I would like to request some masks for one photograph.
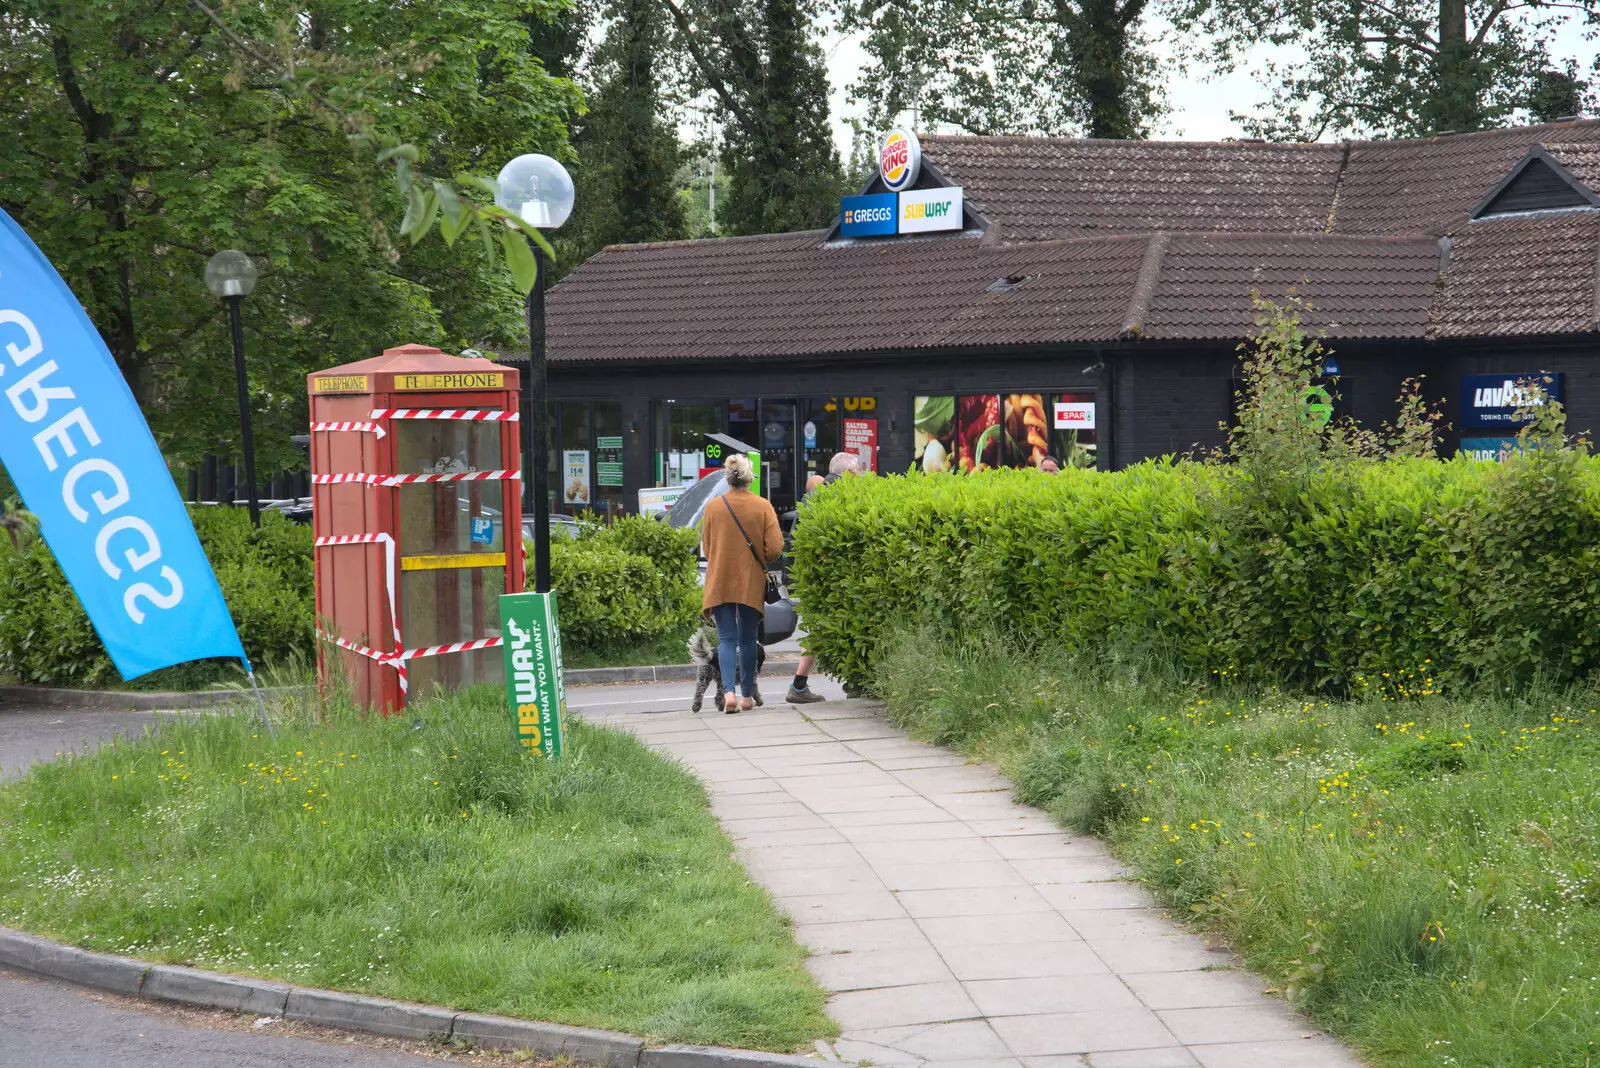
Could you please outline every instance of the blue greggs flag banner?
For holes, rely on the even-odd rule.
[[[71,291],[37,247],[5,212],[0,210],[0,457],[30,511],[40,518],[42,533],[119,671],[126,678],[202,657],[238,657],[249,665],[215,577],[165,463],[135,401],[109,351]]]

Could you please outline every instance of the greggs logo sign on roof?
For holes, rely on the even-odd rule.
[[[922,154],[920,143],[913,131],[903,128],[894,128],[887,133],[879,149],[879,169],[885,188],[892,192],[899,192],[911,188],[920,173]]]

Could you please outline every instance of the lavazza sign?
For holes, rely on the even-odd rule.
[[[913,188],[921,173],[922,151],[915,133],[909,129],[897,128],[888,132],[879,144],[879,168],[882,185],[888,192],[843,198],[841,208],[841,237],[872,237],[959,230],[963,227],[963,190],[959,187]]]

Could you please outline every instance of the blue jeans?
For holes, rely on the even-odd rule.
[[[712,607],[711,612],[717,627],[719,642],[718,651],[723,690],[734,694],[736,674],[742,685],[743,697],[753,697],[755,693],[755,677],[759,630],[761,618],[760,612],[752,606],[735,603],[723,603]]]

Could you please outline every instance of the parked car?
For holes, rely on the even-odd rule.
[[[550,524],[550,535],[552,540],[564,539],[575,540],[579,537],[579,523],[575,517],[562,514],[551,514],[549,518]],[[531,540],[534,536],[534,521],[532,515],[523,515],[521,521],[524,540]]]

